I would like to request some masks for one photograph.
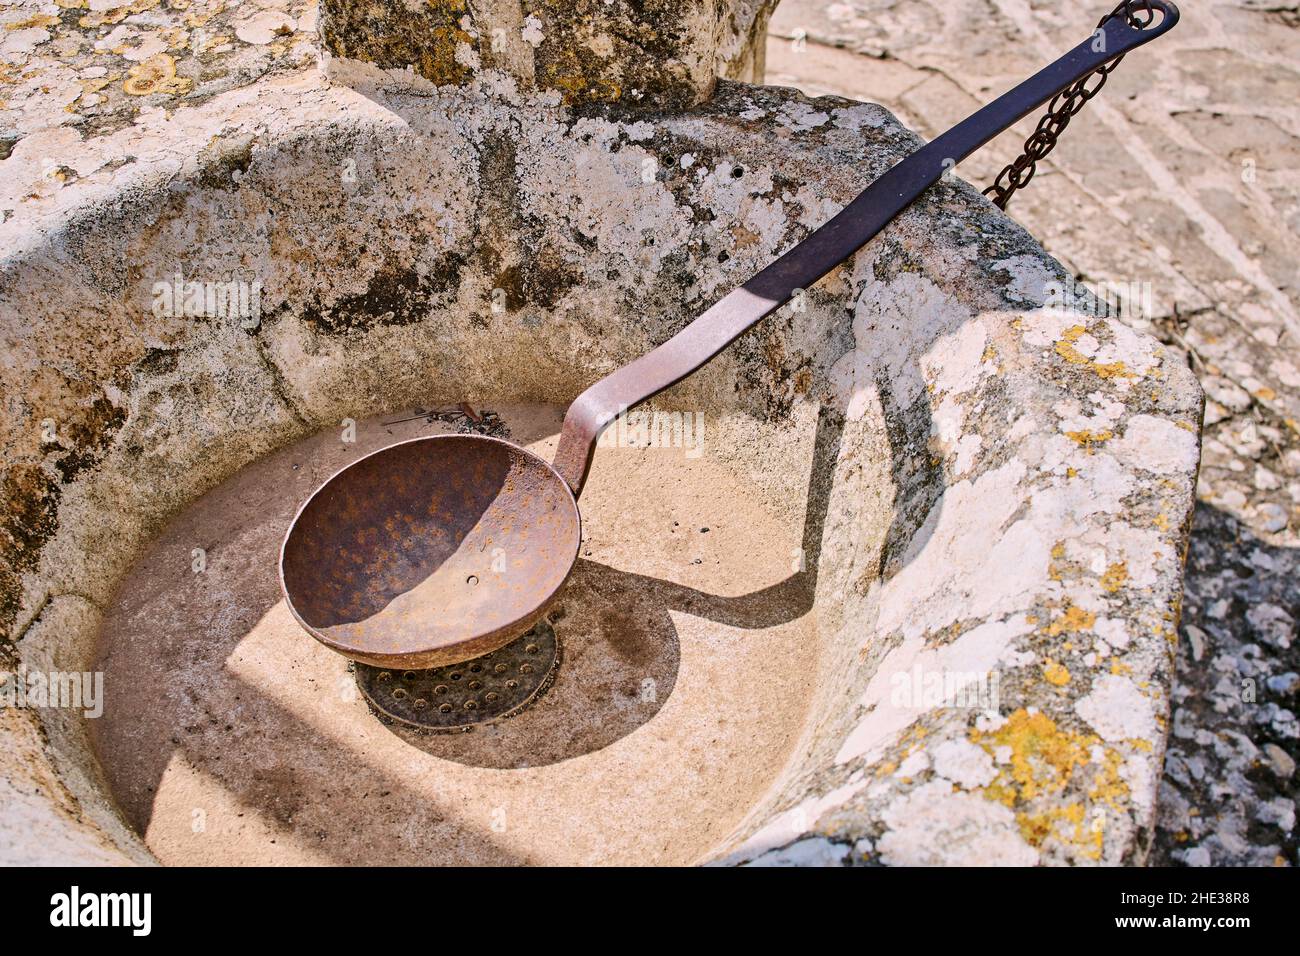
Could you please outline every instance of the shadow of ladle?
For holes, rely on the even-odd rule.
[[[1179,16],[1175,6],[1163,0],[1130,0],[1105,19],[1090,39],[884,172],[838,214],[660,346],[589,387],[567,408],[554,464],[499,438],[466,434],[432,436],[401,442],[368,455],[333,475],[301,506],[281,548],[280,576],[288,607],[306,630],[325,645],[354,660],[380,667],[422,669],[468,660],[503,647],[537,622],[557,598],[576,561],[582,533],[578,502],[601,431],[619,415],[695,372],[751,327],[856,252],[954,166],[1025,115],[1123,55],[1172,28]]]

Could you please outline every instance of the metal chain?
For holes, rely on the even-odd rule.
[[[1124,58],[1120,55],[1082,78],[1052,98],[1046,113],[1039,122],[1034,133],[1025,141],[1022,154],[1000,172],[992,185],[984,190],[984,195],[992,195],[994,204],[1004,211],[1014,191],[1028,184],[1036,172],[1037,164],[1053,150],[1059,137],[1071,120],[1103,87],[1109,75]],[[1144,29],[1154,21],[1155,11],[1147,0],[1125,0],[1098,22],[1098,30],[1115,17],[1124,16],[1129,24],[1137,29]],[[1095,79],[1095,85],[1088,86]]]

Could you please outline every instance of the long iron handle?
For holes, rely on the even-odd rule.
[[[1112,16],[1095,34],[1065,55],[890,168],[867,187],[839,213],[737,289],[730,292],[666,342],[600,380],[579,395],[566,412],[554,466],[578,497],[585,483],[599,433],[620,414],[689,376],[750,328],[789,300],[797,290],[808,288],[867,243],[949,169],[1055,95],[1102,66],[1170,30],[1180,17],[1176,6],[1166,0],[1140,0],[1138,7],[1160,11],[1135,27],[1128,16]]]

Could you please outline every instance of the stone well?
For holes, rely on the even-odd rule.
[[[1145,859],[1164,744],[1182,565],[1199,451],[1200,392],[1189,372],[1153,340],[1096,311],[1031,237],[961,180],[939,184],[857,255],[654,404],[704,423],[702,445],[645,449],[636,434],[597,452],[582,559],[555,630],[568,650],[555,688],[511,722],[453,739],[412,737],[381,725],[345,693],[346,664],[291,627],[267,556],[304,494],[331,469],[391,440],[453,427],[500,428],[544,455],[553,452],[561,410],[591,382],[660,342],[836,211],[919,141],[881,107],[717,78],[753,75],[769,5],[664,1],[639,21],[621,4],[492,3],[411,5],[322,3],[323,62],[186,101],[175,83],[131,122],[27,127],[0,165],[4,524],[0,539],[0,671],[105,673],[104,715],[68,708],[0,707],[0,858],[7,862],[364,862],[383,836],[400,862],[1134,863]]]

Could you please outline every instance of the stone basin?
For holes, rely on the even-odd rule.
[[[960,180],[940,184],[855,257],[655,402],[649,421],[702,423],[701,444],[645,436],[634,416],[598,454],[586,495],[582,556],[553,622],[565,653],[555,687],[519,717],[466,735],[424,737],[378,723],[351,690],[345,663],[296,628],[277,591],[275,549],[298,503],[331,470],[393,440],[453,428],[499,428],[541,454],[553,450],[562,410],[588,384],[660,342],[827,217],[919,142],[880,107],[722,81],[709,101],[675,113],[563,106],[547,93],[445,88],[436,95],[334,86],[307,74],[264,82],[100,138],[76,153],[78,179],[0,225],[4,416],[3,670],[104,673],[104,715],[68,708],[2,709],[0,854],[6,862],[466,862],[1135,863],[1145,858],[1163,749],[1182,564],[1199,451],[1200,394],[1192,376],[1154,341],[1100,312],[1028,235]],[[18,186],[45,161],[39,133],[5,159]]]
[[[511,719],[466,733],[427,735],[379,724],[359,695],[345,659],[307,638],[286,607],[273,570],[285,529],[302,498],[332,470],[389,441],[446,431],[448,423],[417,418],[392,425],[360,422],[355,445],[329,430],[257,461],[186,509],[151,545],[114,597],[101,631],[95,669],[105,673],[104,717],[87,722],[114,795],[162,862],[193,863],[690,863],[719,844],[779,775],[800,735],[821,655],[808,592],[798,571],[800,504],[722,464],[728,447],[757,437],[806,473],[817,429],[750,427],[739,441],[725,420],[718,421],[717,454],[695,456],[686,447],[603,448],[583,498],[586,540],[563,600],[549,614],[563,651],[556,682],[537,703]],[[540,453],[552,453],[561,408],[514,406],[492,412],[511,435]],[[186,556],[196,540],[206,542],[207,569],[195,575]],[[203,838],[195,839],[193,808],[207,808]]]

